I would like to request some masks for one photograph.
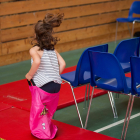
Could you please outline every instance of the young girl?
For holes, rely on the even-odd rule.
[[[59,27],[62,21],[64,15],[62,14],[52,14],[48,13],[43,20],[38,21],[35,26],[35,39],[37,43],[36,43],[34,47],[30,49],[31,61],[32,65],[31,68],[25,77],[26,77],[29,82],[32,78],[33,80],[36,86],[35,86],[33,90],[31,89],[30,88],[32,95],[32,102],[38,98],[39,97],[40,98],[42,103],[43,103],[43,107],[39,113],[39,108],[38,111],[38,115],[35,107],[35,104],[36,103],[32,103],[30,117],[30,128],[33,135],[39,138],[44,139],[53,139],[57,131],[57,127],[50,121],[57,107],[57,105],[59,97],[59,92],[61,84],[61,79],[60,75],[64,69],[66,64],[65,63],[65,62],[58,52],[54,48],[58,40],[57,37],[53,37],[53,28],[58,27]],[[42,120],[37,120],[42,116]],[[35,94],[33,93],[32,92],[33,91],[35,91]],[[37,90],[39,94],[36,94]],[[39,105],[37,104],[36,104],[37,107]],[[43,122],[40,124],[38,123]]]
[[[61,79],[60,75],[64,69],[66,64],[64,60],[60,55],[55,49],[54,47],[56,44],[58,40],[56,37],[53,37],[53,28],[58,27],[59,27],[62,21],[64,15],[62,14],[56,14],[56,15],[47,13],[43,20],[38,21],[35,26],[35,40],[37,41],[36,45],[32,48],[30,49],[31,61],[32,65],[30,70],[26,75],[25,77],[30,81],[32,78],[37,87],[39,87],[45,91],[51,93],[56,93],[60,90],[61,82],[62,82]]]

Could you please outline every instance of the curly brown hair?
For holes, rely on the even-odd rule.
[[[37,46],[41,48],[39,50],[47,49],[48,50],[54,50],[54,46],[56,45],[59,40],[57,37],[53,37],[53,32],[54,34],[53,28],[58,27],[59,27],[62,22],[64,16],[63,12],[62,14],[54,14],[48,13],[44,16],[46,17],[42,20],[39,20],[35,25],[35,35],[36,35],[34,39],[35,40],[37,41],[35,42],[37,43],[33,44]]]

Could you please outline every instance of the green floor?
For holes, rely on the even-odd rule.
[[[128,96],[122,95],[120,95],[120,98],[115,100],[116,101],[116,105],[119,118],[115,119],[114,120],[113,115],[108,97],[108,95],[104,95],[93,99],[87,129],[93,131],[95,131],[106,126],[110,125],[123,119],[124,119],[127,105],[128,101]],[[18,63],[1,67],[0,68],[0,84],[3,84],[15,81],[17,80],[24,79],[24,76],[28,71],[30,67],[30,60],[26,61],[25,61]],[[59,121],[61,121],[65,123],[80,127],[79,118],[78,120],[77,112],[74,105],[69,107],[56,111],[55,115],[55,119]],[[140,124],[139,122],[140,116],[139,116],[129,121],[130,122],[129,127],[127,135],[126,140],[139,140],[140,134],[139,132],[140,128]],[[76,65],[80,56],[85,49],[85,48],[81,49],[80,49],[63,53],[61,53],[62,56],[65,60],[67,65],[66,67],[68,67]],[[120,124],[112,127],[99,132],[99,133],[120,139],[123,123]],[[80,103],[78,104],[83,122],[85,122],[86,115],[87,111],[87,109],[83,109],[84,103]],[[140,103],[140,99],[135,99],[132,115],[139,113]],[[112,53],[114,52],[115,46],[114,42],[110,42],[109,45],[109,52]]]

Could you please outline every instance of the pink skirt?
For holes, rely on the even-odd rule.
[[[57,93],[48,93],[39,88],[40,87],[34,86],[29,86],[30,92],[31,90],[32,100],[30,114],[30,129],[32,134],[36,137],[40,139],[53,139],[55,137],[57,130],[57,129],[56,125],[53,124],[51,120],[52,120],[53,115],[55,112],[57,108],[59,97],[59,92]]]

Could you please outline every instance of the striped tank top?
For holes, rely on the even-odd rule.
[[[47,83],[53,81],[57,83],[61,84],[62,82],[61,78],[59,74],[59,66],[57,56],[54,50],[45,50],[44,48],[43,54],[41,58],[40,66],[39,67],[36,73],[34,74],[33,79],[37,87],[41,87]],[[33,59],[31,57],[31,64],[33,63]]]

